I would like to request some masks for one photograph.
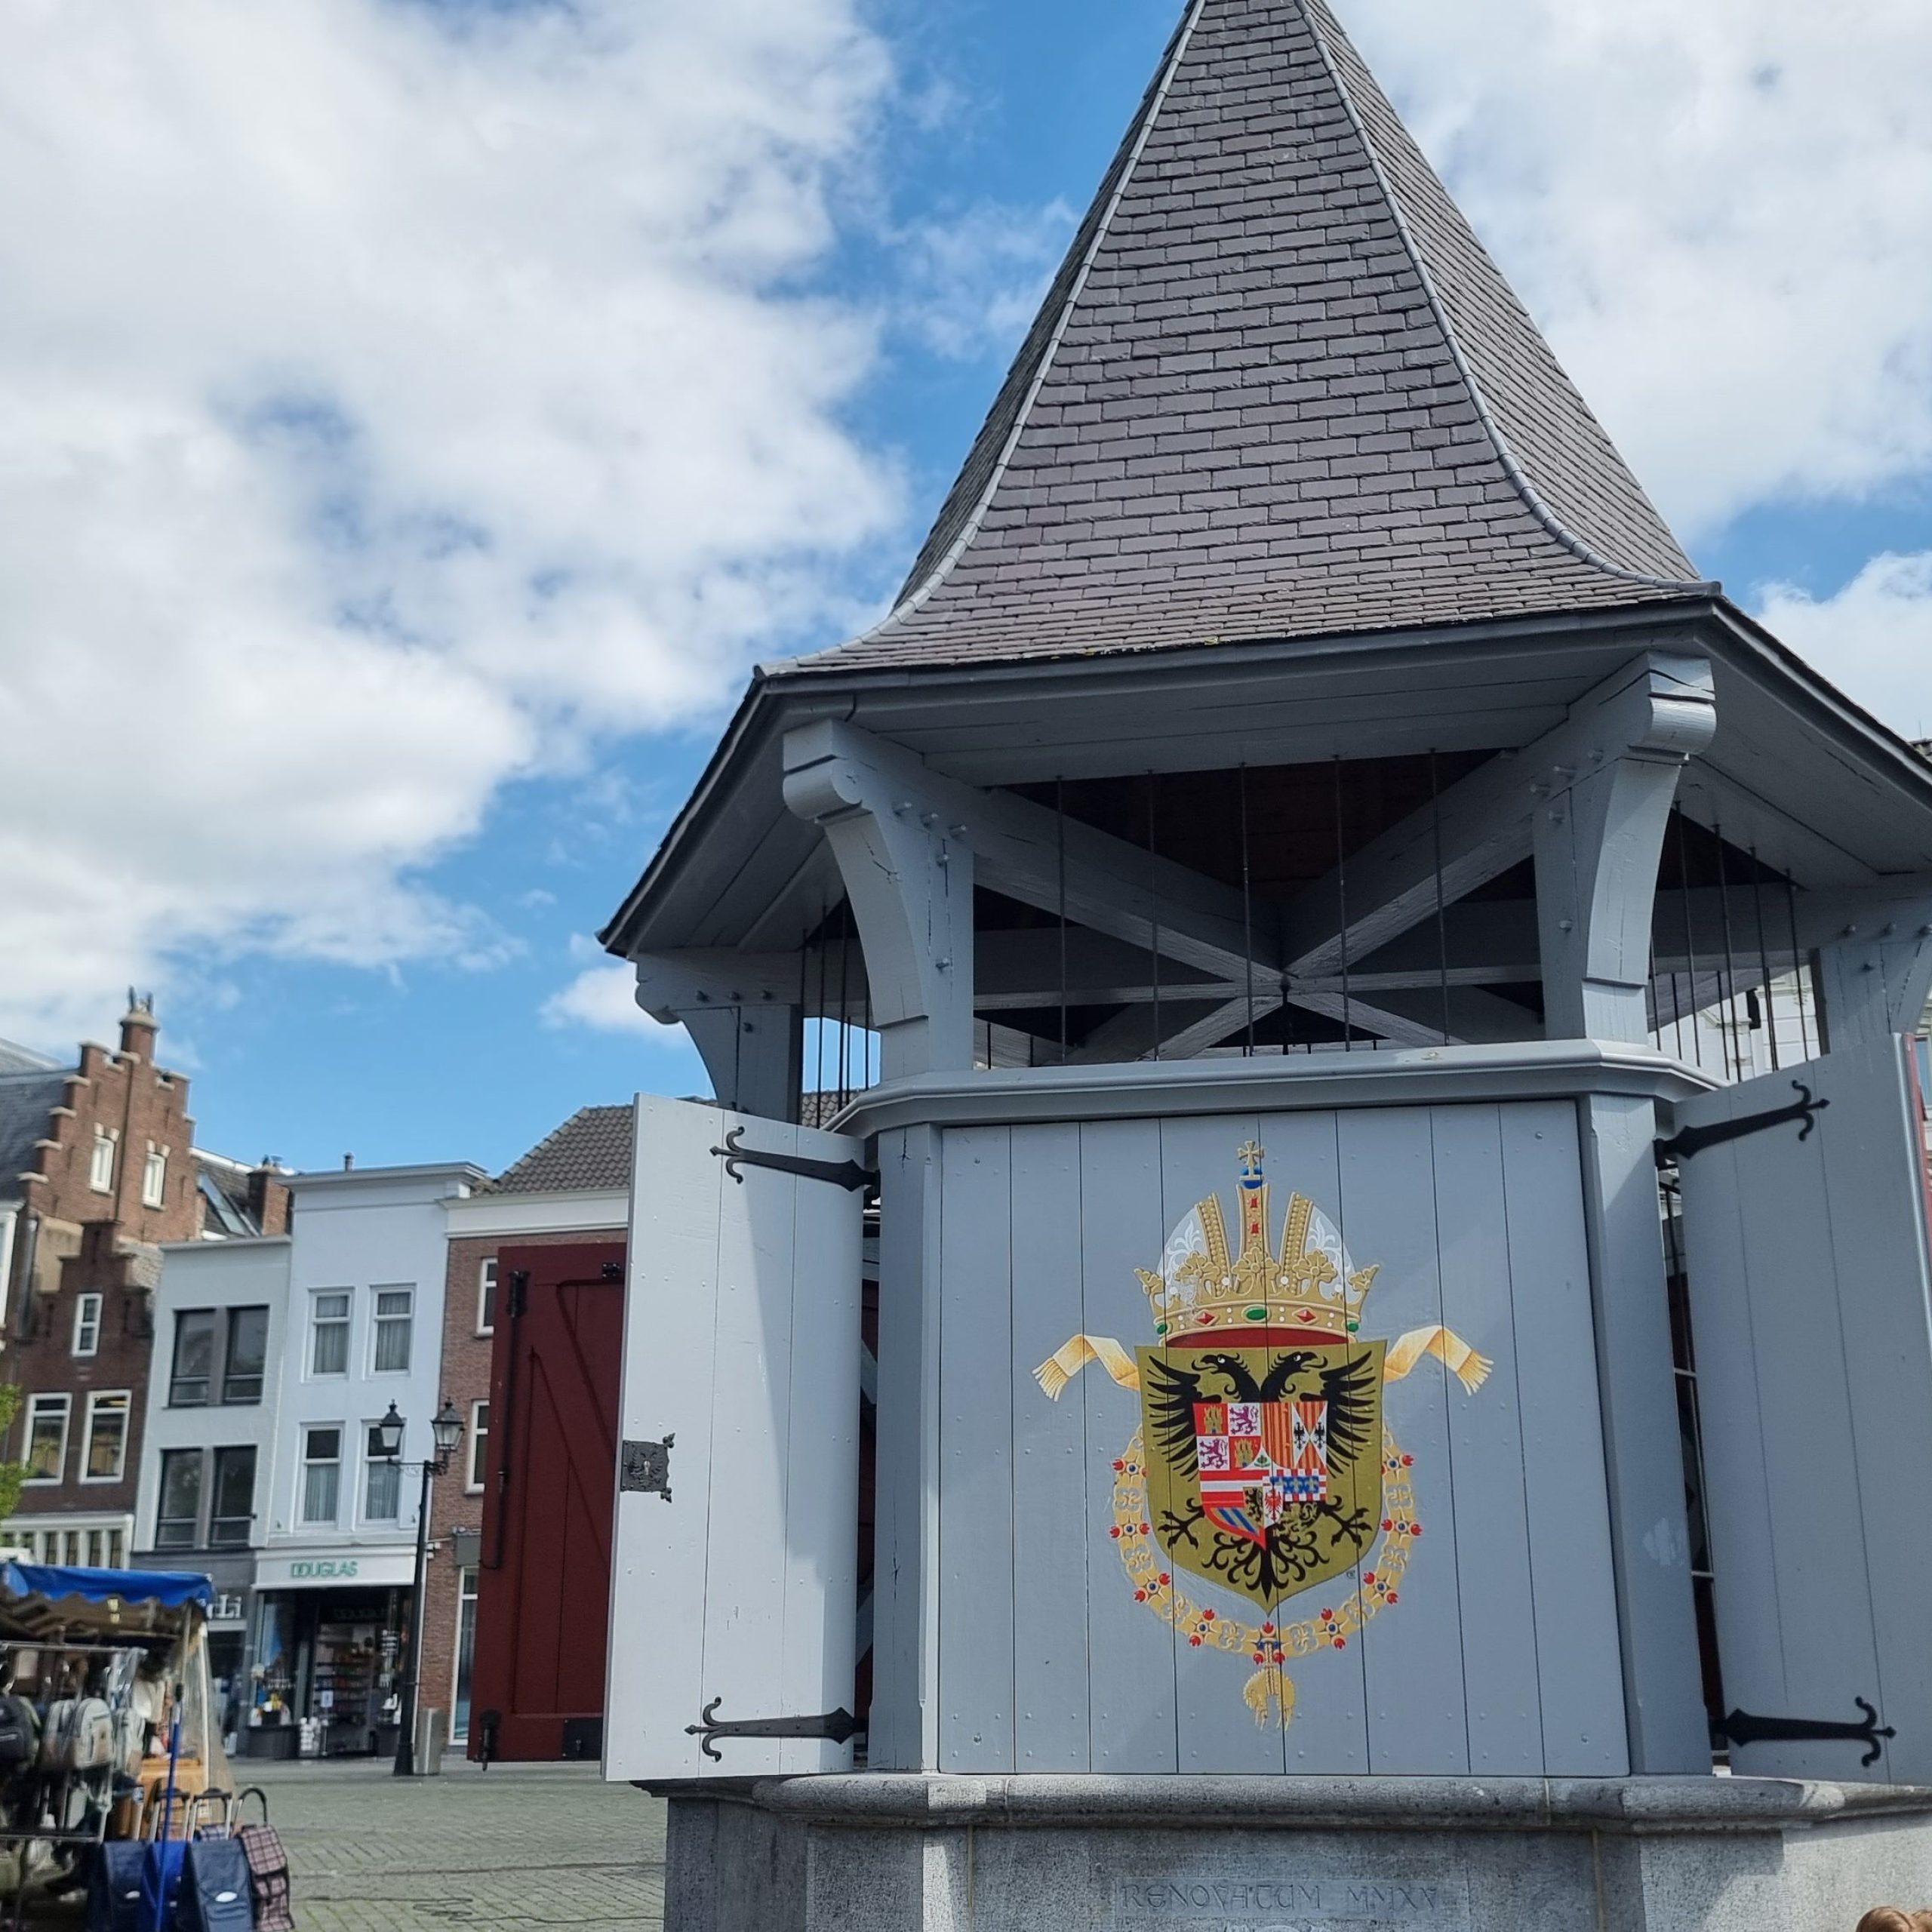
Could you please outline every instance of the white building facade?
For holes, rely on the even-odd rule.
[[[448,1204],[466,1197],[485,1177],[468,1164],[445,1164],[304,1174],[291,1178],[295,1201],[283,1344],[278,1351],[272,1466],[259,1506],[262,1528],[254,1567],[250,1728],[280,1732],[272,1748],[292,1749],[304,1722],[311,1748],[330,1754],[384,1750],[394,1742],[405,1635],[414,1620],[411,1599],[423,1457],[431,1450],[430,1421],[438,1406]],[[392,1407],[405,1424],[401,1460],[383,1458],[371,1433]]]
[[[255,1567],[273,1481],[282,1358],[286,1344],[292,1241],[286,1235],[167,1244],[155,1297],[153,1362],[149,1380],[142,1460],[135,1506],[134,1561],[141,1567],[205,1572],[215,1586],[217,1601],[210,1627],[210,1658],[214,1678],[226,1684],[238,1721],[248,1704],[247,1643]]]

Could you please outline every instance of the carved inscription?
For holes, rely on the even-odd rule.
[[[1124,1879],[1116,1884],[1112,1920],[1115,1932],[1380,1932],[1385,1927],[1425,1928],[1432,1932],[1468,1932],[1466,1884],[1459,1877],[1376,1877],[1326,1873],[1235,1873],[1215,1872]]]

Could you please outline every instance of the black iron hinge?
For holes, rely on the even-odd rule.
[[[734,1180],[743,1185],[742,1165],[752,1165],[824,1182],[853,1191],[864,1190],[878,1184],[878,1173],[854,1161],[833,1162],[758,1151],[742,1146],[743,1128],[734,1128],[727,1133],[724,1146],[712,1147],[711,1153],[725,1160],[728,1171]]]
[[[1875,1709],[1861,1696],[1853,1700],[1864,1715],[1863,1722],[1855,1724],[1814,1720],[1761,1717],[1734,1709],[1723,1721],[1720,1729],[1734,1745],[1742,1746],[1757,1743],[1813,1740],[1863,1743],[1869,1747],[1860,1761],[1866,1767],[1877,1762],[1881,1755],[1881,1741],[1896,1736],[1894,1727],[1878,1727]]]
[[[1808,1087],[1795,1079],[1791,1083],[1800,1097],[1797,1101],[1782,1108],[1707,1125],[1692,1127],[1657,1143],[1654,1153],[1660,1168],[1685,1160],[1712,1146],[1753,1135],[1786,1123],[1802,1122],[1798,1139],[1801,1141],[1810,1137],[1818,1114],[1831,1104],[1829,1099],[1814,1100]]]
[[[722,1754],[713,1747],[717,1738],[764,1738],[825,1740],[839,1743],[848,1742],[862,1727],[846,1709],[808,1717],[720,1721],[715,1716],[722,1700],[718,1697],[704,1707],[700,1723],[686,1727],[687,1734],[700,1737],[705,1755],[721,1762]]]

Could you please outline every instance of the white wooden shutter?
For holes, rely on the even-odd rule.
[[[628,1263],[620,1428],[631,1486],[620,1464],[614,1556],[605,1772],[610,1779],[658,1780],[849,1769],[851,1746],[822,1740],[718,1737],[714,1758],[688,1730],[715,1700],[718,1721],[809,1718],[851,1708],[856,1611],[862,1195],[829,1181],[745,1162],[732,1171],[717,1152],[732,1135],[746,1152],[842,1164],[860,1160],[860,1144],[847,1138],[685,1102],[639,1096]],[[667,1442],[669,1498],[634,1486],[644,1445]]]
[[[1678,1106],[1679,1130],[1740,1120],[1797,1103],[1796,1082],[1826,1103],[1804,1139],[1795,1120],[1697,1152],[1681,1161],[1686,1255],[1700,1407],[1720,1657],[1727,1709],[1758,1716],[1856,1724],[1862,1697],[1896,1733],[1868,1766],[1863,1743],[1816,1739],[1733,1744],[1736,1768],[1753,1775],[1932,1783],[1932,1646],[1926,1639],[1932,1558],[1921,1498],[1932,1460],[1932,1318],[1921,1127],[1903,1042],[1881,1038]]]

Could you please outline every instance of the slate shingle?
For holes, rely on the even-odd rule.
[[[1321,0],[1194,0],[888,620],[854,641],[776,669],[792,674],[1302,636],[1632,604],[1698,589],[1695,572]]]

